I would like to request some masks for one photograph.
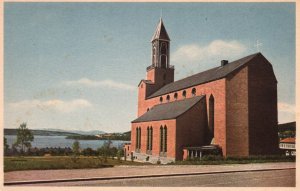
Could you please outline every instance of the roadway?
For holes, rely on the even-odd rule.
[[[168,187],[207,187],[211,186],[215,187],[232,186],[238,187],[242,186],[277,187],[282,186],[286,187],[295,186],[296,179],[295,172],[296,166],[294,162],[283,162],[279,163],[267,163],[245,164],[215,165],[157,165],[135,166],[117,166],[112,168],[88,169],[79,169],[43,170],[13,171],[4,173],[4,182],[5,186],[109,186],[120,186],[125,187],[129,186]]]
[[[113,186],[120,187],[295,187],[295,169],[288,169],[286,170],[256,171],[250,172],[242,172],[224,173],[197,175],[191,175],[168,177],[160,177],[154,178],[150,177],[146,178],[121,179],[117,180],[109,180],[87,181],[66,182],[54,183],[38,184],[34,184],[34,186],[92,186],[109,187]],[[33,185],[28,184],[29,187]]]

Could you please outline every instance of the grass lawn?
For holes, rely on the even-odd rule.
[[[144,163],[140,163],[128,161],[119,161],[116,159],[113,160],[108,158],[107,162],[101,161],[98,157],[89,156],[91,157],[81,156],[77,159],[75,159],[69,156],[43,156],[41,157],[4,157],[4,172],[20,170],[24,170],[51,169],[72,169],[95,168],[101,168],[112,167],[116,165],[145,165]]]
[[[103,168],[112,167],[118,165],[150,165],[150,163],[141,163],[137,162],[125,161],[114,159],[108,159],[107,162],[102,161],[98,158],[93,156],[81,156],[75,160],[75,159],[69,156],[43,156],[41,157],[4,157],[4,172],[22,170],[61,169],[73,169],[96,168]],[[225,158],[212,156],[202,157],[202,160],[196,159],[197,160],[177,161],[174,163],[169,163],[169,165],[209,165],[232,164],[240,164],[255,163],[278,162],[295,162],[295,157],[275,156],[258,156],[239,158],[235,157],[231,157]]]
[[[177,161],[174,163],[171,164],[180,165],[211,165],[230,164],[240,164],[259,163],[278,162],[295,162],[295,157],[278,156],[274,155],[275,156],[260,156],[240,157],[229,157],[225,158],[216,156],[211,156],[203,157],[202,160],[196,159],[194,160],[192,159],[184,161]]]

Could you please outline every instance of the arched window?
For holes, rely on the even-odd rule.
[[[196,94],[196,89],[194,87],[192,90],[192,96],[195,96]]]
[[[160,97],[160,103],[164,102],[163,101],[163,97]]]
[[[175,93],[174,96],[174,98],[176,101],[178,97],[178,93]]]
[[[161,125],[160,130],[160,152],[163,152],[163,139],[164,141],[163,136],[163,128]]]
[[[170,99],[170,97],[171,96],[167,95],[166,99],[169,103]]]
[[[167,152],[167,128],[168,127],[164,126],[164,144],[163,149],[164,147],[164,152]]]
[[[151,109],[147,108],[147,112]]]
[[[212,94],[209,99],[209,126],[210,132],[212,137],[214,137],[214,98]]]
[[[186,91],[184,90],[182,94],[183,98],[186,98]]]
[[[161,53],[162,55],[166,55],[167,53],[167,44],[163,42],[161,45]]]
[[[152,53],[153,59],[152,57],[153,60],[152,65],[155,66],[156,62],[156,48],[154,44],[153,46]]]

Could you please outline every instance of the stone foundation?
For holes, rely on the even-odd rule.
[[[175,158],[166,157],[162,157],[158,156],[150,155],[142,153],[139,153],[133,152],[134,161],[139,162],[148,162],[153,164],[157,164],[157,161],[159,161],[162,163],[160,164],[165,164],[173,162],[175,162]],[[148,159],[147,161],[147,157],[149,157]]]

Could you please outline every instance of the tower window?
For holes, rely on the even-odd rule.
[[[167,66],[167,59],[166,55],[161,55],[160,59],[161,57],[161,68],[166,68]]]
[[[192,95],[195,96],[196,94],[196,89],[194,87],[192,90]]]
[[[186,91],[184,90],[182,94],[183,97],[186,98]]]
[[[174,96],[174,98],[176,101],[178,97],[178,93],[175,93]]]
[[[169,103],[170,100],[170,96],[168,94],[166,98]]]
[[[160,97],[160,103],[164,102],[163,101],[163,97]]]
[[[166,43],[162,43],[161,46],[161,54],[165,54],[166,56],[167,52],[167,47]]]

